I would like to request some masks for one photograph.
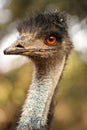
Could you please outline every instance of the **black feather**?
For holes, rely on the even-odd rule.
[[[29,32],[33,31],[34,32],[39,30],[42,31],[47,31],[45,30],[50,31],[54,30],[53,31],[57,30],[61,31],[62,34],[67,32],[67,14],[63,12],[58,12],[52,11],[54,12],[46,12],[40,13],[36,15],[30,16],[22,22],[21,23],[20,22],[18,26],[18,30],[21,34],[22,30],[24,32]]]

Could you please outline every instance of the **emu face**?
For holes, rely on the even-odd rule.
[[[34,56],[38,57],[42,57],[46,58],[51,56],[60,55],[64,53],[68,53],[68,50],[71,48],[70,43],[67,32],[67,26],[65,18],[66,18],[64,14],[62,13],[55,12],[51,13],[44,13],[37,15],[33,17],[31,17],[19,24],[18,29],[20,35],[19,39],[3,52],[6,54],[9,54],[24,55],[32,57]]]

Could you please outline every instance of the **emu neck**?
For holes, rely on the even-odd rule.
[[[44,59],[43,61],[37,60],[35,61],[34,59],[34,70],[32,82],[28,91],[28,93],[27,98],[23,107],[23,111],[19,122],[18,130],[45,130],[45,128],[47,124],[47,118],[51,102],[56,86],[59,80],[65,64],[66,57],[65,56],[61,58],[61,61],[56,58],[57,59],[52,58],[54,59],[49,60]],[[27,128],[29,129],[26,129]]]

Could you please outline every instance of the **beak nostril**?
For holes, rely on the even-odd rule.
[[[16,47],[23,48],[25,47],[20,44],[17,44]]]

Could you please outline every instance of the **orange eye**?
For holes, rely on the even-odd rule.
[[[47,36],[49,37],[45,37],[47,38],[45,39],[47,44],[51,45],[55,44],[57,40],[55,36]]]

